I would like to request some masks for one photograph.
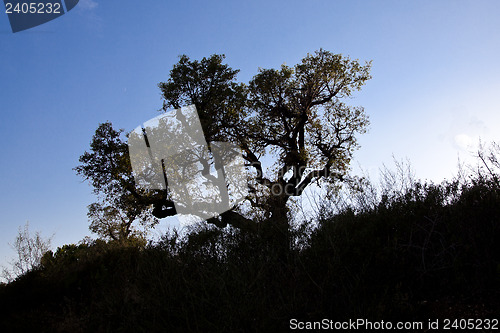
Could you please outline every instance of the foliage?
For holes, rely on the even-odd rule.
[[[353,91],[359,90],[371,77],[369,73],[371,64],[367,63],[363,66],[356,60],[323,50],[319,50],[313,54],[309,54],[298,64],[293,67],[282,65],[281,70],[263,69],[249,82],[249,116],[236,141],[246,152],[246,158],[257,171],[256,181],[249,184],[255,195],[249,198],[253,207],[262,208],[273,216],[286,216],[286,205],[290,197],[301,195],[306,187],[312,183],[321,181],[333,183],[344,180],[348,170],[353,151],[357,146],[356,135],[365,132],[368,120],[362,107],[350,107],[342,101],[352,96]],[[256,157],[269,150],[276,156],[274,173],[267,178],[262,170],[261,158]]]
[[[152,215],[148,208],[150,204],[138,199],[142,197],[136,191],[130,164],[127,145],[121,137],[122,131],[113,130],[111,123],[99,124],[90,146],[91,151],[83,154],[79,160],[82,164],[75,168],[76,172],[90,182],[93,187],[95,193],[98,197],[98,201],[88,206],[88,216],[91,222],[89,229],[104,239],[125,241],[131,237],[145,237],[148,231],[159,222]]]
[[[24,274],[33,269],[37,268],[40,264],[42,257],[51,247],[51,238],[43,238],[38,230],[32,235],[29,229],[29,221],[23,227],[19,227],[17,236],[14,242],[11,246],[15,250],[17,257],[10,264],[11,268],[2,267],[2,277],[8,281],[12,281],[17,277]]]
[[[221,227],[231,224],[236,227],[255,230],[256,216],[276,224],[282,222],[284,230],[288,228],[288,202],[290,197],[300,196],[306,187],[315,182],[335,183],[344,180],[347,175],[352,154],[357,145],[357,135],[365,132],[369,121],[362,107],[349,107],[345,102],[371,78],[369,74],[371,63],[362,65],[356,60],[323,50],[306,56],[301,62],[293,67],[283,65],[280,70],[262,69],[247,85],[235,82],[238,71],[223,63],[224,55],[213,55],[200,61],[191,60],[184,54],[172,69],[168,80],[159,84],[164,101],[163,110],[195,104],[207,142],[220,141],[233,143],[241,148],[252,175],[248,183],[251,191],[244,204],[207,221]],[[120,220],[114,216],[131,214],[135,218],[147,210],[158,219],[177,214],[167,189],[146,191],[136,188],[127,154],[127,145],[110,123],[99,125],[91,145],[91,152],[86,152],[80,159],[81,164],[75,170],[91,183],[97,194],[103,194],[105,204],[90,206],[97,214],[90,214],[97,226],[94,230],[109,235],[108,228],[97,215],[111,215],[113,221]],[[263,163],[265,158],[274,160],[274,165],[267,169]],[[110,206],[120,210],[122,214],[109,214]]]
[[[172,67],[168,81],[157,84],[164,98],[163,107],[164,111],[194,104],[197,110],[207,142],[218,141],[226,142],[236,135],[242,126],[242,122],[246,116],[245,107],[247,92],[244,84],[236,82],[236,76],[239,70],[235,70],[222,63],[226,56],[215,54],[208,58],[204,57],[201,61],[191,60],[185,55],[180,56],[179,62]]]
[[[493,176],[488,173],[437,184],[416,181],[401,191],[392,190],[369,208],[360,209],[353,205],[333,214],[325,211],[312,229],[307,225],[297,228],[291,235],[296,245],[285,254],[276,252],[275,239],[262,230],[251,232],[234,228],[221,229],[201,224],[182,236],[175,232],[168,233],[158,242],[144,247],[100,240],[65,246],[44,256],[40,269],[32,271],[6,286],[0,286],[0,328],[4,331],[159,331],[201,331],[205,332],[264,331],[288,331],[290,318],[306,321],[330,318],[340,321],[352,318],[392,321],[408,320],[425,322],[430,318],[493,318],[500,312],[500,265],[500,190]]]

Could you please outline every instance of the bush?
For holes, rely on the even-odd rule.
[[[293,245],[287,252],[277,243],[273,228],[262,228],[257,233],[199,226],[183,237],[176,233],[167,234],[157,243],[147,245],[97,241],[65,246],[44,255],[39,268],[29,272],[10,284],[0,286],[0,327],[1,331],[94,332],[121,331],[198,331],[209,332],[288,331],[289,319],[309,320],[363,318],[386,320],[426,320],[430,318],[491,318],[499,313],[500,259],[499,237],[500,191],[495,180],[487,177],[475,177],[466,182],[454,181],[438,185],[414,182],[401,192],[388,192],[375,204],[358,209],[350,204],[338,212],[325,211],[316,223],[318,227],[311,230],[312,222],[296,228],[288,234]]]

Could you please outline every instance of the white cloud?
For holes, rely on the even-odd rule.
[[[80,0],[78,5],[81,9],[90,10],[91,10],[97,7],[98,5],[98,3],[93,0]]]
[[[463,150],[468,151],[472,148],[475,142],[475,140],[468,135],[463,133],[461,134],[455,135],[454,140],[455,145],[459,148]]]

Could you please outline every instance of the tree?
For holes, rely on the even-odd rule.
[[[147,232],[159,222],[150,210],[151,203],[156,199],[144,193],[140,193],[135,187],[129,159],[127,145],[122,136],[122,130],[113,130],[111,123],[104,123],[99,125],[91,143],[91,152],[85,152],[79,159],[82,164],[75,168],[76,172],[91,182],[95,193],[98,197],[98,201],[88,206],[88,216],[91,222],[89,229],[103,238],[123,242],[130,238],[143,238]]]
[[[291,197],[300,196],[307,187],[314,183],[333,183],[345,181],[353,151],[358,147],[356,136],[366,131],[368,120],[362,107],[351,107],[343,102],[370,79],[370,61],[362,65],[357,61],[322,49],[306,56],[301,62],[293,67],[282,65],[280,69],[261,69],[247,85],[235,82],[238,71],[223,63],[224,55],[213,55],[200,61],[191,61],[185,54],[172,69],[168,81],[159,84],[164,100],[163,110],[195,104],[207,142],[222,141],[233,143],[242,149],[252,175],[248,182],[251,191],[245,201],[253,208],[245,211],[242,205],[207,221],[221,227],[229,224],[241,228],[255,229],[255,220],[247,218],[250,211],[259,212],[264,219],[288,228],[288,202]],[[93,152],[82,156],[77,172],[90,180],[99,193],[109,193],[116,198],[130,198],[140,210],[152,205],[152,214],[158,218],[175,215],[175,208],[167,190],[144,191],[136,188],[127,159],[126,145],[109,123],[100,126],[91,147]],[[269,168],[265,167],[264,161],[271,157],[275,163]]]
[[[370,63],[362,67],[358,62],[320,49],[313,55],[309,55],[293,68],[283,65],[280,70],[261,70],[250,83],[250,96],[249,103],[252,113],[248,120],[248,131],[237,139],[247,152],[246,157],[260,174],[260,160],[256,159],[256,153],[270,148],[275,151],[277,156],[275,173],[271,178],[257,177],[258,184],[264,186],[270,195],[264,197],[263,205],[266,211],[270,211],[272,216],[286,217],[286,205],[290,197],[301,195],[306,187],[314,182],[323,181],[331,183],[344,180],[354,150],[357,146],[355,133],[364,133],[369,122],[362,107],[349,107],[341,100],[351,96],[353,90],[359,90],[369,77]]]
[[[38,230],[32,235],[29,229],[29,221],[23,227],[19,227],[17,236],[12,246],[16,253],[16,259],[11,262],[11,267],[10,269],[3,267],[2,272],[2,277],[9,281],[13,281],[16,277],[24,274],[40,265],[41,259],[46,252],[50,250],[52,237],[48,238],[43,238]]]
[[[117,206],[101,204],[99,201],[88,206],[88,216],[91,221],[89,228],[90,230],[105,239],[121,242],[136,240],[145,241],[148,231],[154,227],[158,222],[157,218],[152,217],[148,210],[141,211],[137,209],[131,209],[129,208],[121,209]]]

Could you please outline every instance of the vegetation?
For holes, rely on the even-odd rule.
[[[228,223],[238,228],[256,229],[262,220],[273,221],[273,226],[280,228],[282,233],[288,229],[288,203],[290,198],[300,196],[308,185],[320,182],[331,184],[342,182],[347,175],[352,154],[357,145],[356,135],[365,132],[368,120],[362,107],[351,107],[344,102],[371,78],[369,74],[371,63],[362,65],[356,60],[323,50],[306,56],[301,62],[293,67],[282,65],[280,69],[262,69],[247,85],[235,82],[238,71],[223,63],[224,56],[216,55],[194,62],[184,55],[172,69],[168,81],[159,84],[164,101],[163,110],[195,104],[207,142],[221,141],[235,144],[243,150],[243,157],[254,174],[248,182],[250,192],[244,203],[221,215],[206,221],[224,228]],[[92,230],[107,237],[118,234],[115,229],[128,230],[133,221],[141,215],[140,221],[151,219],[150,227],[157,222],[151,217],[162,218],[177,214],[168,190],[143,190],[136,186],[132,173],[126,140],[109,122],[99,126],[92,140],[90,152],[85,152],[80,159],[81,164],[74,170],[90,182],[102,202],[90,206],[90,215],[93,221]],[[272,159],[273,165],[267,168],[263,164],[263,158]],[[100,219],[103,211],[107,218]],[[115,216],[126,216],[125,220]],[[110,210],[117,213],[106,214]]]
[[[14,250],[16,254],[16,258],[9,263],[11,267],[2,267],[2,271],[1,275],[3,279],[10,282],[14,280],[17,276],[25,274],[40,265],[42,256],[50,249],[52,237],[48,238],[44,238],[39,231],[32,234],[29,229],[29,222],[27,222],[23,227],[19,227],[18,233],[14,242],[11,246]]]
[[[100,124],[91,142],[90,151],[83,154],[76,171],[91,183],[98,199],[89,209],[90,227],[100,238],[62,246],[54,252],[49,251],[11,282],[0,286],[0,332],[149,332],[153,331],[222,332],[288,331],[290,320],[317,321],[326,318],[338,321],[360,318],[389,321],[467,318],[493,318],[500,313],[500,220],[499,145],[480,150],[478,166],[440,184],[417,181],[404,163],[398,163],[395,171],[383,170],[381,186],[348,175],[350,159],[356,146],[356,135],[365,131],[368,121],[362,109],[346,106],[342,101],[369,80],[369,63],[363,66],[344,57],[320,50],[293,67],[282,66],[281,70],[262,70],[246,85],[235,82],[236,71],[221,63],[224,57],[215,55],[195,62],[183,55],[171,71],[169,80],[159,85],[165,101],[164,109],[195,103],[208,141],[219,140],[238,144],[245,152],[245,158],[255,173],[248,183],[252,190],[247,203],[193,228],[187,233],[168,232],[157,242],[146,242],[146,233],[158,223],[159,219],[176,213],[167,190],[145,190],[135,187],[124,135],[109,123]],[[290,212],[290,198],[300,196],[311,183],[325,184],[330,191],[316,217],[300,221]],[[261,160],[266,156],[274,157],[274,166],[265,171]],[[272,192],[275,185],[288,191]]]
[[[317,221],[305,221],[291,232],[295,245],[288,251],[286,261],[275,250],[274,239],[264,229],[256,233],[234,228],[222,229],[201,225],[181,237],[174,232],[165,235],[161,241],[144,246],[97,240],[76,245],[67,245],[45,255],[40,266],[0,289],[0,323],[2,331],[92,332],[191,331],[215,332],[262,331],[287,331],[290,319],[308,320],[362,318],[390,320],[426,320],[430,318],[494,318],[500,312],[500,227],[500,189],[495,177],[483,168],[471,176],[436,185],[414,181],[403,193],[393,190],[381,191],[380,199],[371,206],[345,205],[340,212],[326,207]]]

